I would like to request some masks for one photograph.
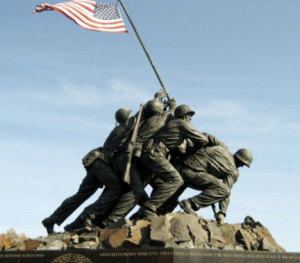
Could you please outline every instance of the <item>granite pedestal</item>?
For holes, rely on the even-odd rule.
[[[76,250],[54,251],[18,251],[0,252],[0,262],[3,263],[222,263],[300,263],[300,253],[283,253],[261,252],[229,251],[220,250],[188,249],[160,248],[153,248],[151,249],[147,249],[93,250]]]

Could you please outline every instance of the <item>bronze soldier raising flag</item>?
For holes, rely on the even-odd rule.
[[[130,110],[124,109],[118,109],[114,118],[120,123],[110,133],[103,146],[93,150],[82,159],[87,173],[79,187],[78,191],[72,196],[64,200],[60,206],[48,217],[43,220],[42,224],[46,227],[48,234],[53,233],[53,229],[55,224],[59,225],[65,221],[80,205],[96,192],[97,189],[106,186],[102,194],[96,202],[101,203],[101,207],[104,212],[109,211],[123,193],[129,190],[128,186],[122,181],[120,176],[115,172],[111,161],[115,154],[116,154],[126,141],[134,126],[135,118],[130,116]],[[69,226],[69,229],[87,224],[91,224],[91,220],[94,220],[93,209],[87,207],[78,219],[75,224]]]
[[[230,191],[234,184],[238,180],[239,174],[238,168],[245,166],[250,167],[253,159],[252,153],[248,150],[243,148],[238,150],[233,156],[228,150],[226,146],[221,145],[219,146],[209,147],[198,150],[197,152],[188,156],[182,160],[182,165],[179,170],[187,186],[197,190],[201,190],[201,193],[191,198],[183,200],[179,203],[180,207],[187,213],[194,213],[201,208],[217,203],[219,203],[219,211],[214,215],[219,223],[223,223],[224,217],[226,216],[230,198]]]
[[[135,219],[144,218],[150,220],[154,219],[157,215],[171,212],[177,204],[177,199],[186,187],[190,187],[201,191],[201,193],[193,197],[179,202],[180,207],[187,213],[194,213],[201,208],[219,203],[219,211],[215,211],[215,216],[219,223],[223,222],[229,202],[230,190],[238,178],[238,168],[244,165],[250,166],[253,158],[249,150],[241,149],[233,155],[229,152],[225,144],[212,135],[198,131],[190,123],[192,117],[195,113],[190,106],[184,104],[177,106],[175,99],[171,99],[159,74],[122,0],[119,1],[150,63],[161,86],[161,90],[156,94],[154,98],[143,105],[135,116],[131,117],[131,110],[121,107],[114,116],[119,124],[112,131],[103,145],[89,152],[82,160],[87,173],[76,194],[68,198],[48,217],[41,221],[49,234],[54,232],[54,224],[60,224],[100,187],[105,187],[97,201],[85,208],[75,221],[65,227],[66,231],[72,231],[78,228],[96,225],[104,228],[124,217],[139,203],[140,209],[131,217]],[[127,31],[117,3],[100,3],[90,0],[75,0],[56,4],[41,3],[37,5],[34,13],[38,13],[49,10],[54,10],[64,15],[83,28],[93,31],[115,33],[126,33]],[[149,184],[153,187],[149,198],[145,191],[145,187]]]
[[[180,105],[175,110],[174,115],[175,119],[170,121],[155,134],[154,137],[147,141],[144,148],[144,151],[141,157],[141,161],[145,167],[151,171],[155,175],[154,182],[154,189],[149,199],[143,203],[141,208],[136,215],[137,217],[141,218],[145,217],[150,219],[156,216],[158,208],[183,185],[183,180],[178,172],[169,160],[171,156],[184,141],[184,140],[189,139],[196,145],[203,147],[207,145],[208,141],[205,135],[196,130],[190,123],[191,118],[195,113],[188,105]]]
[[[194,214],[200,209],[208,206],[213,205],[214,215],[218,222],[222,223],[227,213],[230,197],[231,189],[238,179],[239,175],[239,168],[245,165],[245,166],[250,167],[253,159],[252,153],[248,150],[243,148],[238,150],[235,154],[232,155],[225,144],[214,137],[214,136],[204,133],[208,137],[210,142],[208,147],[198,149],[196,152],[188,151],[188,154],[178,161],[175,167],[179,172],[184,180],[184,184],[165,204],[160,207],[160,213],[170,213],[177,205],[177,199],[187,187],[197,190],[202,191],[198,194],[191,198],[183,200],[179,202],[180,207],[187,213]],[[219,205],[219,211],[216,210],[215,205],[217,202]]]

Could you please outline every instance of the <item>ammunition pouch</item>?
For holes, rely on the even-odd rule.
[[[95,149],[91,151],[83,157],[82,162],[85,168],[87,168],[94,163],[95,160],[100,159],[104,161],[105,163],[109,164],[110,162],[110,156],[109,152],[105,151],[102,147]]]
[[[105,163],[110,164],[111,156],[111,152],[107,151],[104,149],[103,149],[100,154],[98,158],[104,161]]]
[[[168,153],[169,153],[169,149],[167,148],[163,142],[159,141],[157,141],[157,142],[152,139],[150,139],[147,144],[144,151],[149,153],[153,156],[158,156],[167,157]]]
[[[92,150],[88,153],[82,158],[82,162],[85,168],[88,168],[98,157],[99,159],[99,157],[101,153],[103,148],[99,147],[101,148],[97,148]]]

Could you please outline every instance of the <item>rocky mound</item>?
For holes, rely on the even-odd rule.
[[[2,250],[55,250],[78,249],[98,249],[115,248],[162,247],[185,248],[219,249],[232,250],[266,251],[279,252],[284,252],[285,250],[277,244],[268,229],[260,223],[255,221],[250,216],[246,217],[244,222],[240,224],[228,224],[218,225],[214,220],[205,220],[204,218],[193,215],[182,213],[176,213],[160,216],[151,222],[144,220],[140,220],[135,222],[125,219],[119,222],[107,229],[94,228],[88,229],[80,229],[74,233],[65,232],[53,234],[46,237],[42,237],[35,239],[27,239],[12,247],[3,247]]]

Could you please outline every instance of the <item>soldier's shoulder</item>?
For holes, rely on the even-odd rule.
[[[129,118],[128,122],[128,126],[132,126],[136,123],[137,119],[137,117],[135,116],[133,116]]]
[[[169,123],[171,125],[177,126],[188,127],[192,127],[191,123],[187,121],[180,119],[172,119],[174,120],[170,120]]]

